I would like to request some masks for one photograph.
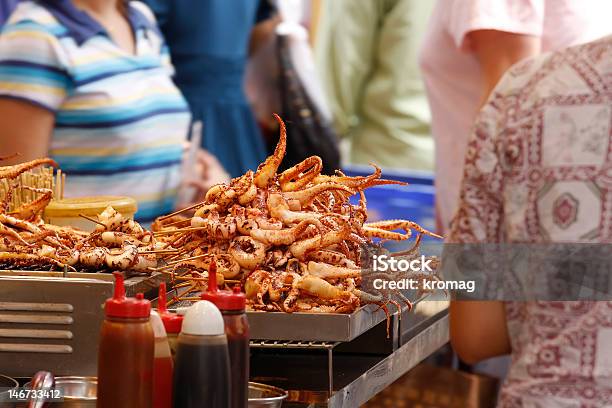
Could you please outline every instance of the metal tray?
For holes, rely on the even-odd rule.
[[[164,282],[168,283],[171,275],[155,272],[150,275],[137,275],[128,271],[124,272],[125,280],[125,288],[127,296],[133,296],[137,293],[143,292],[148,300],[158,296],[158,288],[160,283]],[[0,270],[0,277],[4,276],[7,277],[26,276],[44,278],[92,279],[110,282],[114,282],[114,278],[111,273],[101,272],[73,272],[51,271],[10,270]]]
[[[292,313],[253,311],[247,312],[250,328],[251,339],[262,340],[332,342],[350,342],[387,319],[385,312],[378,305],[370,304],[362,307],[350,314],[318,313]],[[389,334],[393,333],[393,338],[398,330],[401,319],[398,312],[393,305],[389,304],[388,308],[390,313]],[[413,308],[426,299],[430,298],[429,293],[417,297],[415,291],[408,291],[403,294],[412,301]],[[401,313],[410,315],[412,312],[404,305]]]
[[[327,342],[331,343],[350,342],[387,319],[387,314],[376,305],[370,304],[362,307],[350,314],[324,313],[293,313],[254,311],[247,312],[250,329],[250,338],[255,341],[275,341],[282,342],[293,341],[307,346],[307,342]],[[394,333],[399,329],[398,314],[394,307],[389,304],[390,318],[390,333]],[[190,306],[193,302],[187,301],[181,301],[168,308],[174,310]],[[413,307],[428,297],[425,295],[413,301]],[[153,301],[153,306],[156,307],[156,301]],[[408,310],[404,306],[403,311]]]
[[[251,338],[259,340],[319,341],[334,342],[348,342],[356,338],[386,319],[386,314],[375,305],[367,305],[350,314],[304,313],[260,312],[247,312],[250,328]]]

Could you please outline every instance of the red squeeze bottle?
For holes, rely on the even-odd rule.
[[[166,333],[171,352],[173,358],[175,358],[178,334],[180,333],[182,325],[183,317],[175,313],[169,312],[167,309],[167,296],[166,283],[162,282],[159,287],[158,302],[157,310],[162,320]]]
[[[150,317],[153,329],[155,342],[154,348],[153,379],[153,408],[172,408],[173,361],[164,326],[158,312],[152,310]]]
[[[153,330],[150,321],[151,304],[142,293],[138,293],[135,298],[126,298],[122,273],[114,272],[115,280],[114,296],[105,302],[105,318],[101,329],[98,360],[97,408],[119,408],[152,407],[154,340]]]
[[[232,291],[219,290],[217,286],[216,269],[216,262],[212,261],[209,270],[208,291],[201,294],[201,299],[210,301],[220,310],[223,317],[227,339],[230,362],[231,388],[230,408],[246,408],[248,403],[249,359],[249,341],[250,337],[248,320],[246,314],[246,297],[237,284]]]

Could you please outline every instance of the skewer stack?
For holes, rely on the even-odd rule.
[[[64,195],[65,175],[61,170],[54,171],[53,167],[41,167],[23,173],[14,180],[4,179],[0,179],[0,199],[3,203],[11,186],[14,187],[11,198],[8,203],[8,211],[10,212],[37,199],[42,194],[30,189],[45,189],[52,190],[54,199],[62,199]]]

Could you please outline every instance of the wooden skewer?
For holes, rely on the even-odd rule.
[[[164,228],[174,226],[187,222],[189,223],[190,221],[190,219],[185,219],[183,220],[175,221],[175,222],[168,224],[163,225]]]
[[[228,284],[238,284],[242,281],[238,280],[232,279],[225,279],[224,283],[225,282],[226,284],[230,283]]]
[[[203,300],[199,297],[195,297],[191,296],[193,297],[179,297],[179,300],[184,301],[196,301]]]
[[[191,284],[191,283],[187,281],[179,283],[173,285],[172,290],[178,289],[192,285]]]
[[[190,210],[198,208],[205,205],[205,204],[206,203],[202,202],[184,208],[176,211],[172,213],[166,215],[159,218],[157,219],[160,221],[170,218],[174,216]]]
[[[65,187],[66,175],[64,172],[62,175],[61,189],[60,194],[60,198],[63,199],[64,197],[64,191]]]
[[[199,259],[212,256],[211,254],[201,254],[203,255],[199,255],[182,259],[176,260],[177,261],[168,262],[166,266],[172,266],[176,264],[192,260]]]
[[[147,268],[152,271],[163,273],[166,273],[170,274],[174,273],[168,270],[172,269],[172,266],[164,265],[165,266],[151,267]]]
[[[60,200],[58,188],[57,179],[54,173],[50,174],[52,175],[53,182],[51,183],[53,184],[54,198]]]
[[[189,233],[187,232],[182,232],[184,233],[179,233],[178,236],[173,239],[169,244],[170,245],[174,247],[175,245]]]
[[[62,186],[62,173],[61,169],[58,169],[57,172],[57,176],[58,196],[61,200],[62,196],[62,192],[61,194]]]
[[[156,235],[170,235],[176,233],[186,232],[191,231],[198,231],[202,230],[209,229],[209,227],[188,227],[186,228],[163,231],[154,232],[153,234]]]
[[[168,271],[160,270],[155,270],[158,272],[163,273],[169,275],[171,275],[173,280],[183,280],[187,281],[192,280],[206,280],[209,278],[202,278],[187,276],[186,274],[178,275],[176,273]],[[155,268],[150,268],[148,269],[152,270]]]
[[[167,259],[169,260],[167,261],[172,261],[177,259],[179,257],[187,252],[189,252],[185,250],[181,250],[176,254]]]
[[[79,217],[86,219],[92,222],[100,225],[106,227],[106,225],[97,220],[94,219],[94,218],[87,216],[83,214],[79,214]]]
[[[208,282],[208,277],[204,278],[194,277],[181,276],[177,276],[173,279],[177,280],[192,281],[196,282],[203,281]]]
[[[148,254],[167,253],[171,253],[173,254],[177,252],[179,250],[175,249],[169,250],[163,249],[159,249],[161,250],[149,250],[139,251],[139,254]]]

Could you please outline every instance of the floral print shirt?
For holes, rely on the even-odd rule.
[[[502,79],[478,117],[468,147],[459,209],[454,218],[449,241],[464,243],[537,243],[562,242],[612,243],[612,36],[597,41],[527,60],[516,65]],[[612,407],[612,302],[511,302],[506,304],[507,322],[512,344],[512,364],[501,393],[499,405],[504,408],[525,407],[597,408]]]

